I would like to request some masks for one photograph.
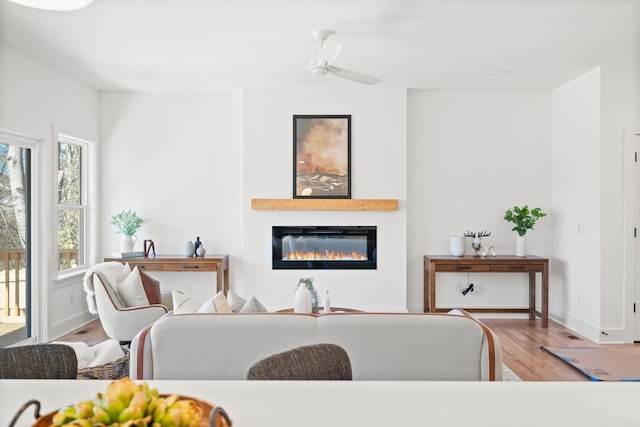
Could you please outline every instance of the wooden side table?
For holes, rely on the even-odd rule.
[[[508,255],[475,258],[470,255],[459,257],[444,255],[424,255],[424,312],[445,312],[451,309],[437,309],[436,304],[436,273],[440,272],[477,273],[527,273],[529,277],[529,308],[485,308],[465,309],[470,312],[529,312],[529,320],[534,320],[537,315],[541,317],[541,327],[548,327],[548,259],[536,256],[519,257]],[[536,289],[536,273],[542,273],[541,294],[541,312],[535,311]]]
[[[216,293],[224,290],[225,294],[229,289],[229,268],[228,255],[207,255],[204,257],[185,257],[166,255],[159,255],[155,257],[125,258],[105,258],[104,262],[113,261],[127,263],[132,267],[136,266],[140,269],[147,271],[184,272],[216,272]]]

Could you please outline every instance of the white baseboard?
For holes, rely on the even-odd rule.
[[[95,320],[97,317],[91,314],[87,311],[84,311],[62,321],[50,326],[48,330],[47,341],[52,341],[65,335]]]

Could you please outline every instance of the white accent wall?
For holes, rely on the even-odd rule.
[[[637,66],[613,64],[597,68],[553,90],[553,129],[552,194],[554,209],[564,214],[557,225],[553,251],[556,262],[552,270],[554,313],[560,321],[596,342],[629,342],[632,338],[629,311],[633,308],[634,297],[625,289],[624,266],[624,235],[633,231],[623,229],[623,152],[625,131],[636,124],[640,115],[640,91]]]
[[[550,198],[551,178],[550,174],[551,142],[550,114],[551,100],[549,91],[410,91],[408,99],[408,230],[408,248],[409,308],[413,311],[422,310],[423,254],[449,255],[449,236],[488,230],[492,236],[483,239],[483,244],[491,245],[498,254],[514,254],[516,233],[510,229],[514,226],[503,219],[506,210],[516,205],[542,208],[549,216],[542,218],[532,231],[527,232],[527,250],[529,254],[551,257],[553,236],[552,225],[555,220]],[[528,308],[528,274],[438,273],[437,307],[498,308]],[[475,290],[463,297],[459,288],[474,284]],[[468,241],[465,254],[474,254]]]
[[[269,308],[292,307],[295,288],[300,277],[313,277],[321,297],[328,288],[333,305],[373,310],[406,311],[406,253],[407,245],[406,202],[407,198],[406,169],[407,158],[406,117],[406,89],[346,88],[289,88],[284,89],[245,89],[244,94],[244,147],[243,229],[244,245],[243,257],[244,279],[241,294],[255,296]],[[352,118],[351,153],[352,199],[384,198],[399,199],[399,211],[255,211],[250,208],[251,198],[292,198],[293,186],[293,147],[292,118],[294,114],[350,114]],[[377,270],[271,270],[271,229],[272,225],[377,225]]]
[[[108,257],[119,248],[120,236],[109,222],[112,215],[126,209],[134,209],[145,221],[137,234],[136,250],[143,250],[143,240],[153,240],[156,254],[183,255],[186,241],[193,241],[199,237],[208,254],[230,254],[230,281],[240,283],[242,275],[242,203],[243,199],[242,124],[242,91],[221,91],[192,93],[151,93],[105,92],[100,97],[101,133],[100,169],[101,173],[100,196],[101,213],[99,225],[101,258]],[[159,279],[164,290],[178,290],[191,294],[203,302],[215,293],[215,273],[151,273]]]
[[[98,91],[79,82],[41,62],[34,59],[0,42],[0,128],[42,140],[43,144],[41,153],[46,156],[50,174],[44,181],[51,186],[46,198],[41,201],[46,204],[46,211],[36,212],[41,232],[46,235],[38,236],[44,244],[34,248],[33,261],[38,269],[38,275],[34,277],[34,288],[40,289],[35,295],[37,313],[33,320],[39,327],[38,340],[46,340],[63,334],[92,318],[87,312],[83,289],[80,280],[53,282],[54,271],[46,271],[46,258],[56,259],[53,250],[55,235],[48,227],[55,224],[56,214],[54,208],[56,165],[53,155],[57,141],[54,137],[54,131],[73,136],[97,143],[99,135],[98,124]]]
[[[600,323],[600,276],[601,272],[600,253],[601,190],[600,147],[600,70],[596,69],[554,90],[552,94],[553,102],[552,197],[554,209],[559,214],[555,225],[554,252],[555,261],[551,266],[550,280],[553,285],[552,289],[553,313],[559,320],[573,328],[596,338],[594,332]]]

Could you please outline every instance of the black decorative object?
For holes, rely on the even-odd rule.
[[[156,255],[155,250],[155,246],[153,241],[149,239],[145,240],[144,241],[144,257],[148,257],[152,252],[154,259]]]
[[[197,253],[197,250],[200,245],[201,247],[201,242],[199,236],[197,236],[195,241],[194,244],[194,254]]]
[[[351,121],[351,115],[293,115],[293,198],[340,199],[351,199],[351,173],[350,169]]]
[[[461,291],[462,295],[465,296],[469,292],[473,292],[474,290],[474,285],[472,282],[469,286]]]

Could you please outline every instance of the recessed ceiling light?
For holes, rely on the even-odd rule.
[[[157,72],[148,70],[147,70],[139,72],[141,73],[139,74],[144,77],[155,77],[159,74]]]
[[[511,72],[507,70],[498,70],[500,71],[496,71],[492,72],[492,75],[495,76],[507,76],[511,74]]]
[[[92,0],[8,0],[14,3],[33,8],[54,11],[70,11],[82,9],[86,7],[94,1]]]

